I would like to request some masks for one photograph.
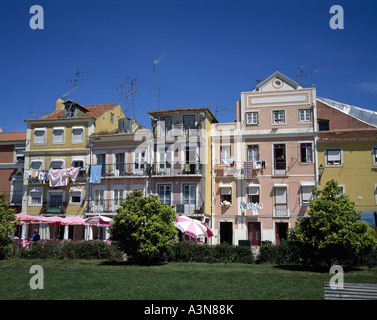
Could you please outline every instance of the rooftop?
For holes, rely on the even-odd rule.
[[[149,111],[148,114],[153,115],[161,115],[169,113],[173,113],[190,112],[200,112],[204,111],[208,112],[213,119],[213,122],[217,123],[218,121],[209,108],[205,107],[196,107],[192,108],[177,108],[173,109],[161,110]]]
[[[363,129],[361,130],[349,130],[327,131],[322,131],[318,133],[319,142],[320,141],[343,141],[366,140],[377,140],[377,129]]]
[[[0,141],[22,141],[26,140],[26,132],[1,132],[0,135]]]

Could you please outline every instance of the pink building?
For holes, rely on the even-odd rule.
[[[252,246],[260,246],[262,241],[270,241],[278,244],[281,240],[286,238],[288,229],[294,226],[296,219],[305,216],[311,195],[310,189],[315,185],[316,177],[316,93],[315,88],[303,88],[280,72],[276,72],[258,85],[253,91],[241,93],[241,99],[236,105],[237,122],[215,124],[212,131],[213,143],[212,156],[214,168],[213,181],[213,197],[212,226],[215,232],[214,243],[224,243],[238,244],[240,240],[250,240]]]

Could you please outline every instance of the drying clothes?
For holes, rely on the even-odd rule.
[[[253,173],[252,174],[253,166],[253,162],[251,161],[245,161],[244,164],[244,179],[252,179]]]
[[[262,169],[266,169],[266,162],[264,161],[262,161]]]
[[[102,165],[91,165],[90,180],[89,182],[92,183],[101,183],[101,177]]]
[[[66,186],[67,184],[67,174],[66,169],[50,169],[49,172],[49,178],[50,176],[49,182],[49,186],[51,187]]]
[[[262,168],[262,164],[261,161],[255,161],[254,166],[255,169],[261,169]]]
[[[73,182],[75,182],[77,178],[79,172],[79,168],[75,167],[71,167],[73,168],[66,169],[67,171],[68,176],[71,178]]]
[[[247,208],[247,204],[245,202],[241,202],[240,204],[240,208],[242,209],[246,209]]]

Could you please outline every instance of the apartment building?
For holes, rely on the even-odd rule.
[[[214,170],[213,179],[213,199],[212,226],[215,232],[214,243],[223,243],[238,244],[240,240],[250,240],[252,246],[260,246],[263,240],[279,244],[281,240],[286,238],[288,229],[294,226],[296,220],[305,215],[311,195],[310,189],[316,184],[316,166],[316,88],[303,88],[280,72],[275,72],[252,91],[241,93],[241,100],[236,103],[236,122],[214,124],[212,132],[213,145],[212,152]]]
[[[20,213],[22,208],[23,180],[24,157],[26,138],[26,132],[0,132],[0,193],[2,193],[6,196],[6,200],[10,203],[10,206],[16,210],[16,213]]]
[[[374,213],[377,212],[377,112],[349,105],[325,98],[317,97],[318,119],[318,161],[320,169],[319,179],[320,187],[324,186],[331,179],[336,180],[343,193],[347,194],[351,201],[355,203],[356,210],[362,212],[363,219],[369,222],[372,227],[376,227],[376,223],[374,217]]]
[[[27,126],[24,179],[24,195],[22,205],[22,212],[33,215],[41,215],[75,216],[84,217],[86,208],[86,201],[88,197],[86,187],[89,171],[91,147],[89,143],[89,136],[97,133],[112,132],[118,128],[118,120],[125,117],[119,104],[81,105],[74,101],[70,100],[65,101],[57,99],[55,111],[38,119],[25,120]],[[42,238],[82,238],[84,230],[83,226],[54,228],[47,225],[42,226],[41,234]],[[28,229],[26,224],[23,233],[23,237],[30,236],[32,227]]]
[[[148,112],[151,116],[151,125],[153,136],[151,176],[150,193],[157,194],[163,203],[174,206],[178,215],[186,215],[204,221],[209,222],[211,218],[212,199],[211,194],[211,176],[212,172],[211,163],[211,129],[213,124],[219,122],[208,108],[177,108],[173,109],[152,111]]]

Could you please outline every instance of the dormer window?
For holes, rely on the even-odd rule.
[[[70,118],[75,117],[75,113],[76,109],[75,105],[72,103],[67,103],[66,105],[65,103],[64,117]]]

